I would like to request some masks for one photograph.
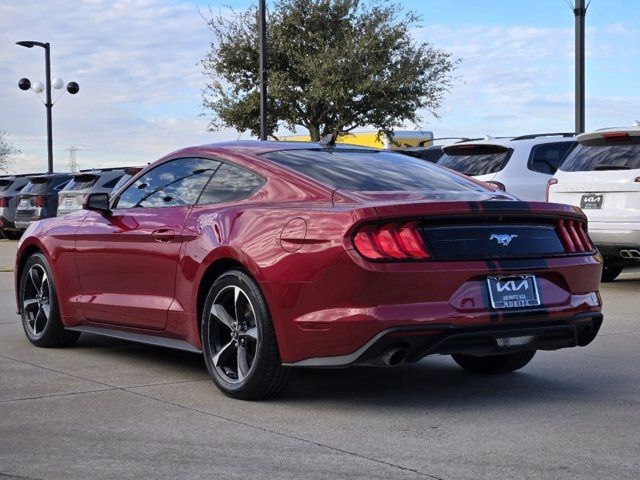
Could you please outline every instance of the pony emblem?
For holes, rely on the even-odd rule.
[[[495,239],[498,243],[499,244],[503,246],[509,246],[511,242],[513,239],[518,237],[518,235],[514,234],[491,234],[491,235],[488,240],[493,240]]]

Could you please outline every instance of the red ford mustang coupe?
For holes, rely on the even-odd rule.
[[[98,193],[87,196],[82,212],[33,224],[20,241],[16,269],[17,302],[28,341],[39,347],[69,346],[84,332],[202,353],[213,380],[224,393],[237,398],[259,398],[277,394],[289,380],[294,367],[342,367],[359,364],[390,366],[417,361],[430,354],[449,354],[462,367],[473,372],[492,373],[515,371],[528,363],[536,351],[588,345],[595,337],[602,322],[599,288],[602,260],[587,235],[586,219],[578,208],[564,205],[520,202],[503,192],[422,160],[394,153],[354,147],[329,147],[313,143],[231,142],[184,149],[171,154],[143,170],[111,197]]]

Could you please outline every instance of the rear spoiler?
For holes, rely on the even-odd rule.
[[[564,218],[568,217],[581,220],[587,219],[585,215],[577,206],[542,202],[527,202],[504,200],[489,200],[487,201],[476,201],[462,202],[458,201],[444,202],[425,202],[400,204],[374,205],[381,219],[424,216],[433,219],[440,217],[473,216],[498,216],[503,217],[514,216]]]
[[[71,175],[74,181],[79,182],[87,182],[95,180],[99,178],[99,175],[95,173],[83,172],[79,172],[81,173],[75,173]]]
[[[502,145],[494,144],[455,144],[442,147],[443,152],[448,155],[453,156],[481,155],[502,154],[510,151],[510,148]]]
[[[28,179],[31,183],[46,183],[52,179],[54,177],[48,176],[29,176]]]
[[[640,129],[634,128],[632,129],[625,129],[615,130],[599,131],[581,134],[577,136],[577,141],[581,144],[589,146],[601,146],[619,142],[628,144],[631,143],[640,143]]]

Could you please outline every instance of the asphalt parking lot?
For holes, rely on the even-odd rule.
[[[392,369],[363,368],[301,372],[280,398],[263,402],[245,402],[227,399],[212,385],[200,356],[86,335],[73,348],[52,350],[33,348],[26,340],[14,308],[12,267],[15,242],[0,241],[0,298],[4,305],[0,312],[0,478],[258,478],[323,479],[332,478],[545,479],[638,479],[640,470],[640,270],[623,274],[619,280],[602,288],[606,320],[599,337],[587,348],[541,353],[522,371],[508,376],[480,377],[462,371],[447,357],[428,358],[417,365]]]

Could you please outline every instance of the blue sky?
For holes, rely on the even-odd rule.
[[[43,168],[46,154],[44,109],[32,92],[20,92],[15,85],[21,76],[43,80],[42,52],[14,46],[16,40],[34,39],[53,43],[53,75],[80,82],[81,92],[75,97],[64,95],[54,107],[54,123],[56,168],[63,171],[67,162],[66,147],[79,146],[78,159],[83,168],[97,165],[144,164],[182,146],[236,138],[249,138],[248,134],[229,130],[213,133],[206,131],[207,119],[202,116],[200,91],[205,82],[198,65],[212,38],[197,10],[210,5],[215,11],[228,4],[239,10],[252,3],[247,1],[111,0],[60,0],[13,2],[0,0],[0,127],[23,152],[14,159],[13,170],[26,172]],[[423,23],[414,33],[416,37],[448,50],[461,60],[457,79],[437,119],[427,113],[418,127],[433,130],[437,136],[513,135],[541,131],[564,131],[573,129],[573,15],[564,0],[409,0],[399,3],[422,14]],[[640,75],[640,13],[637,0],[593,0],[587,16],[587,129],[628,124],[640,116],[640,97],[637,86]]]

